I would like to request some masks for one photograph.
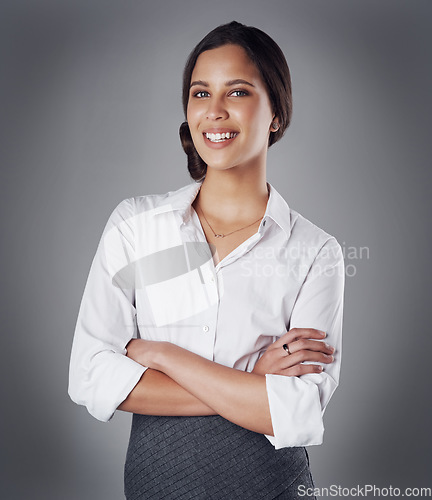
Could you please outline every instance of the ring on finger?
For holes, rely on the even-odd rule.
[[[282,346],[285,351],[286,351],[289,356],[291,353],[287,344],[285,344]]]

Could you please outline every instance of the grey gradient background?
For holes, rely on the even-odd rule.
[[[214,26],[235,19],[267,31],[285,51],[293,76],[294,118],[284,140],[269,150],[268,179],[295,209],[337,238],[344,247],[369,247],[369,258],[347,259],[357,273],[347,278],[344,330],[344,353],[341,383],[325,415],[325,444],[310,449],[312,468],[317,486],[370,484],[400,487],[431,486],[431,288],[431,64],[431,1],[414,0],[271,0],[101,1],[2,1],[0,7],[1,93],[1,224],[2,433],[1,448],[2,499],[116,500],[122,498],[122,473],[131,416],[119,412],[109,424],[100,423],[67,398],[68,363],[75,321],[89,267],[106,220],[117,203],[128,196],[166,192],[189,183],[184,155],[177,137],[182,115],[180,97],[182,67],[191,48]]]

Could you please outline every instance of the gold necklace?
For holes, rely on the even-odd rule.
[[[202,210],[200,206],[200,211],[202,214],[205,220],[216,238],[223,238],[228,236],[234,233],[247,228],[251,226],[263,218],[264,217],[261,217],[255,221],[248,225],[239,229],[233,231],[229,233],[225,234],[216,233],[210,224],[205,216],[204,212]]]

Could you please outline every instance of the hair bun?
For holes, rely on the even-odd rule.
[[[205,177],[207,169],[207,166],[200,156],[196,150],[191,136],[189,127],[187,122],[183,122],[180,127],[179,132],[181,142],[183,149],[187,156],[187,166],[191,177],[197,182],[202,181]]]

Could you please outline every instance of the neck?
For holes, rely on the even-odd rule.
[[[268,197],[268,193],[265,173],[265,169],[240,171],[233,169],[223,170],[219,170],[208,168],[205,180],[203,182],[199,194],[195,200],[194,205],[199,207],[206,217],[215,220],[222,220],[227,223],[240,221],[245,222],[257,219],[263,216],[267,205]]]

